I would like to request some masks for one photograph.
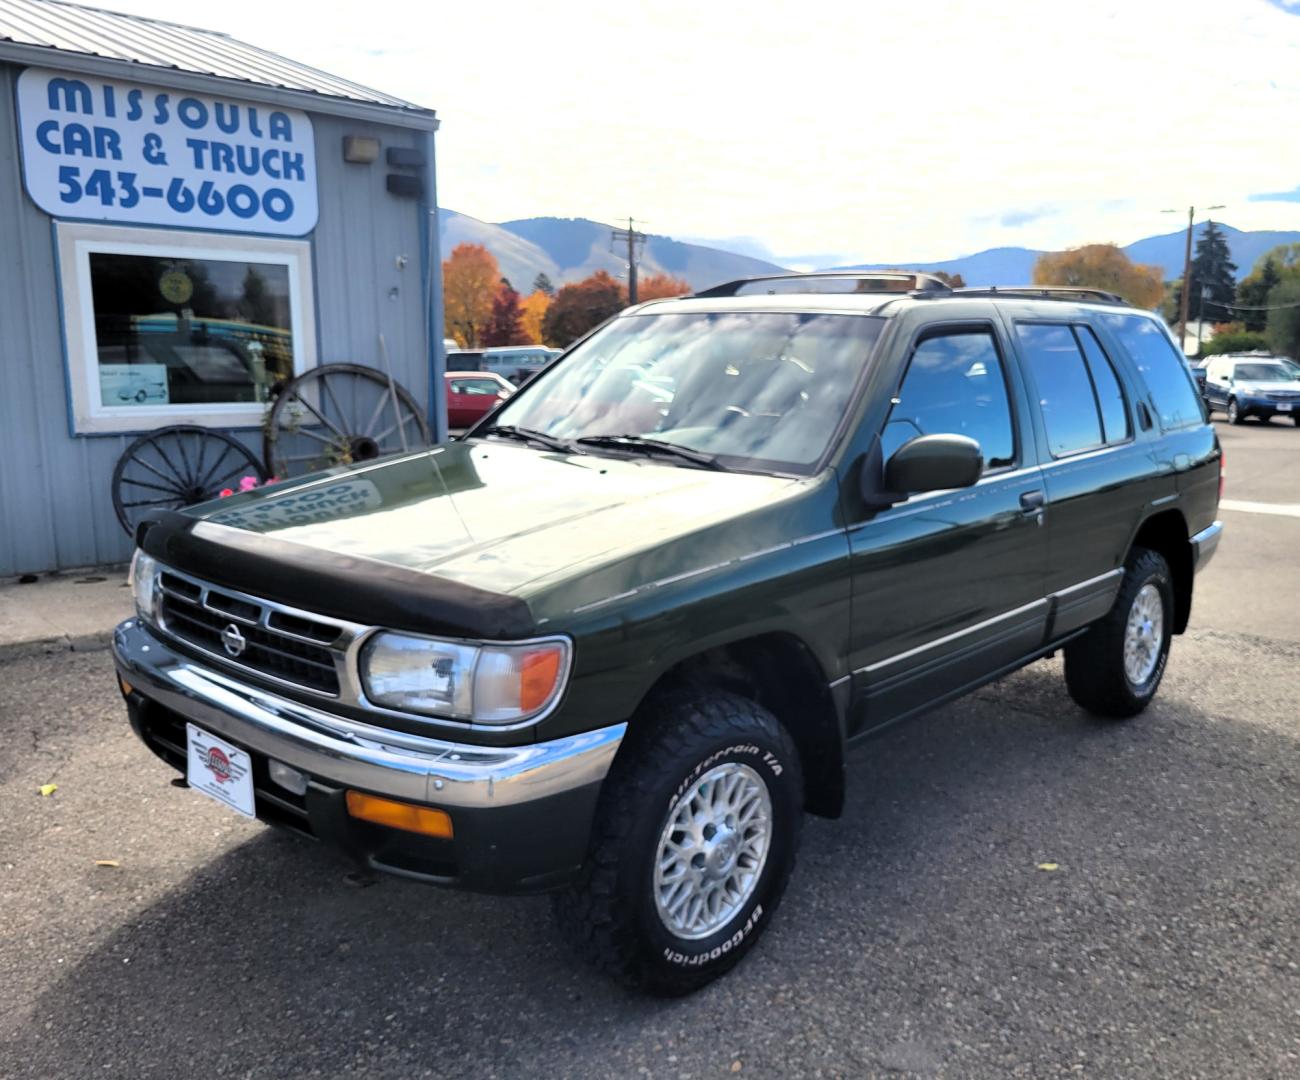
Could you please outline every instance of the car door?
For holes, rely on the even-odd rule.
[[[1205,394],[1206,400],[1212,407],[1222,410],[1226,408],[1228,396],[1228,380],[1231,370],[1231,362],[1220,359],[1212,359],[1207,367],[1206,373]]]
[[[466,390],[466,380],[459,378],[447,380],[447,402],[448,422],[449,426],[458,428],[468,426],[474,419],[470,414],[469,407],[470,403]]]
[[[909,439],[922,434],[962,433],[979,441],[985,461],[983,476],[970,488],[917,494],[848,528],[853,594],[850,655],[853,672],[853,733],[861,733],[894,721],[989,678],[1042,645],[1047,605],[1043,593],[1045,554],[1042,506],[1044,491],[1032,435],[1026,437],[1024,386],[1009,360],[1003,330],[994,319],[932,324],[919,317],[893,339],[904,353],[897,390],[880,434],[885,459]]]
[[[1112,360],[1086,316],[1072,319],[1014,318],[1012,337],[1030,393],[1035,434],[1039,442],[1046,493],[1047,558],[1046,591],[1051,604],[1049,635],[1056,639],[1102,617],[1111,607],[1121,582],[1123,561],[1130,541],[1148,507],[1173,491],[1173,478],[1154,464],[1150,451],[1156,432],[1148,417],[1135,421],[1134,407]]]

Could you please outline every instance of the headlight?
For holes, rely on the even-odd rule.
[[[360,657],[360,672],[368,700],[384,707],[485,724],[507,724],[526,720],[545,711],[558,697],[567,678],[571,656],[569,642],[560,639],[514,644],[468,645],[385,631],[368,640]]]
[[[139,616],[150,621],[156,621],[156,604],[159,569],[157,561],[151,556],[146,554],[140,549],[135,550],[129,572],[129,580],[134,598],[136,610]]]

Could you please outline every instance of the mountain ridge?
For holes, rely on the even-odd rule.
[[[440,210],[440,236],[444,258],[458,242],[482,243],[495,256],[504,275],[519,292],[529,292],[538,274],[543,272],[557,287],[603,269],[619,279],[626,275],[626,259],[610,240],[610,226],[582,218],[535,217],[490,224],[452,210]],[[741,277],[784,272],[781,263],[750,254],[768,249],[754,237],[733,237],[730,241],[746,251],[727,250],[726,241],[693,237],[688,241],[649,233],[638,265],[641,274],[666,273],[686,280],[696,289]],[[960,274],[968,285],[1014,285],[1032,282],[1033,265],[1045,249],[1000,246],[949,259],[838,264],[833,261],[818,265],[822,257],[802,256],[781,261],[818,269],[915,269]],[[1240,279],[1249,273],[1260,256],[1279,244],[1300,243],[1300,231],[1274,230],[1244,231],[1217,221],[1225,236]],[[1181,277],[1185,230],[1144,237],[1121,248],[1134,262],[1158,265],[1167,281]],[[1204,222],[1195,227],[1198,238],[1204,232]]]

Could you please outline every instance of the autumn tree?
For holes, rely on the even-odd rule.
[[[530,344],[522,327],[522,313],[519,295],[503,278],[492,300],[490,314],[481,328],[479,338],[482,345],[486,347]]]
[[[1247,330],[1261,333],[1267,325],[1267,299],[1270,293],[1282,280],[1282,274],[1275,259],[1269,254],[1237,286],[1236,297],[1239,315]]]
[[[543,272],[539,272],[536,277],[533,284],[533,291],[542,293],[549,298],[555,294],[555,288],[548,275]]]
[[[474,348],[480,345],[480,330],[492,314],[493,300],[499,285],[500,273],[496,260],[484,246],[464,243],[457,246],[443,263],[444,314],[445,326],[461,347]]]
[[[1266,262],[1272,261],[1283,279],[1300,275],[1300,244],[1295,242],[1275,246],[1258,258],[1252,270],[1251,277],[1261,272]]]
[[[550,345],[565,347],[607,319],[616,314],[627,304],[627,296],[624,286],[606,271],[600,270],[579,282],[563,286],[552,300],[542,323],[543,340]]]
[[[693,290],[689,282],[664,272],[651,274],[638,279],[637,292],[638,301],[672,297],[690,294]]]
[[[951,288],[963,288],[967,285],[963,277],[960,273],[951,274],[947,272],[939,270],[933,271],[923,271],[937,277]]]
[[[1292,358],[1300,358],[1300,277],[1291,277],[1285,279],[1271,290],[1268,296],[1268,306],[1272,309],[1267,312],[1266,335],[1269,346],[1275,353]]]
[[[528,344],[543,344],[542,328],[544,318],[551,302],[550,296],[542,290],[536,290],[520,301],[522,330]]]
[[[1096,288],[1117,293],[1136,308],[1153,309],[1160,303],[1163,290],[1161,267],[1133,263],[1118,246],[1111,244],[1093,244],[1058,252],[1043,253],[1034,265],[1033,284],[1046,286],[1055,285]]]

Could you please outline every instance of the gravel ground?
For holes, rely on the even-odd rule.
[[[24,657],[0,668],[0,1077],[618,1076],[1276,1077],[1300,1075],[1300,631],[1283,598],[1300,596],[1300,520],[1235,513],[1186,637],[1178,640],[1157,705],[1129,724],[1100,724],[1078,711],[1065,695],[1058,661],[1047,661],[864,745],[851,766],[851,798],[841,821],[808,820],[793,884],[764,941],[733,974],[690,999],[662,1002],[627,993],[578,965],[555,939],[545,898],[497,899],[443,892],[392,880],[357,888],[339,858],[168,785],[172,773],[133,740],[104,653]],[[1250,428],[1230,453],[1234,470],[1250,467]],[[1253,619],[1242,598],[1268,595]]]

